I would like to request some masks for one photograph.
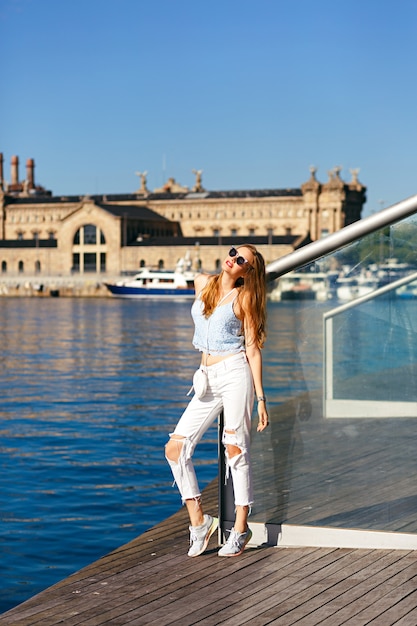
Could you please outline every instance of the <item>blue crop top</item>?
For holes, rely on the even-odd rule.
[[[199,296],[194,302],[191,309],[191,313],[195,326],[195,330],[193,340],[193,344],[195,348],[203,352],[221,356],[230,354],[234,354],[244,350],[244,337],[241,332],[241,322],[236,316],[233,309],[233,305],[236,298],[226,304],[218,306],[207,319],[203,314],[204,304]]]

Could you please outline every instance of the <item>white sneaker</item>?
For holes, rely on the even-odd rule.
[[[228,539],[225,545],[219,550],[218,555],[221,556],[238,556],[243,553],[245,547],[252,537],[252,533],[249,527],[245,533],[240,533],[236,532],[234,528],[232,528]]]
[[[190,548],[188,552],[188,556],[193,557],[198,556],[204,552],[208,546],[209,540],[212,535],[218,527],[218,518],[205,514],[204,515],[204,523],[200,526],[195,527],[191,526],[189,527],[190,533]]]

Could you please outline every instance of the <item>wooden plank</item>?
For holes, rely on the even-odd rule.
[[[406,551],[263,547],[247,549],[242,556],[235,559],[219,558],[217,554],[217,537],[212,537],[208,552],[196,559],[187,558],[188,542],[188,516],[182,507],[176,514],[129,543],[1,616],[0,626],[100,626],[108,623],[114,626],[138,626],[149,624],[187,626],[204,622],[205,626],[250,624],[254,626],[269,624],[308,626],[327,626],[372,624],[382,626],[414,624],[417,610],[415,553]],[[204,493],[207,511],[217,512],[217,485],[215,480]],[[312,516],[330,514],[328,503],[322,502]],[[309,511],[303,513],[300,500],[300,515],[312,515]],[[408,515],[406,502],[403,513]]]
[[[226,559],[217,557],[217,537],[212,537],[208,552],[196,559],[188,558],[188,516],[182,507],[177,513],[137,538],[1,616],[0,626],[102,626],[138,626],[149,624],[184,626],[202,623],[206,626],[250,624],[254,626],[269,624],[307,626],[360,626],[364,624],[409,626],[417,622],[417,610],[415,553],[406,551],[303,548],[248,548],[240,558]],[[403,526],[416,532],[414,474],[404,475],[396,470],[378,485],[377,495],[370,505],[367,469],[371,463],[384,473],[403,452],[407,462],[414,462],[411,452],[412,437],[405,442],[403,428],[393,435],[392,448],[388,449],[383,436],[376,449],[366,437],[340,460],[340,448],[320,460],[320,467],[315,468],[317,440],[325,434],[329,424],[315,423],[303,427],[311,439],[306,448],[303,463],[296,468],[288,482],[288,466],[284,463],[279,474],[269,458],[262,476],[262,485],[271,489],[261,496],[271,502],[271,522],[278,509],[308,524],[331,519],[333,525],[341,527],[351,516],[365,528],[374,525],[375,515],[385,516],[381,527],[396,529]],[[217,480],[203,492],[207,511],[217,514]],[[352,500],[351,481],[360,477],[355,487],[356,501]],[[330,482],[320,481],[327,471]],[[374,486],[378,478],[377,472],[372,478]],[[273,490],[285,485],[281,493]],[[393,513],[389,520],[390,503]]]

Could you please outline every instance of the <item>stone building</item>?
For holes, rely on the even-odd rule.
[[[95,273],[113,276],[136,271],[142,266],[173,268],[181,258],[189,257],[193,267],[215,272],[231,244],[254,242],[268,262],[359,219],[366,199],[366,188],[358,180],[358,170],[351,170],[351,182],[342,181],[340,167],[330,171],[328,181],[324,183],[318,181],[315,168],[310,169],[310,178],[299,188],[226,191],[210,191],[203,188],[202,170],[192,170],[196,178],[193,188],[184,187],[171,178],[161,188],[150,191],[147,187],[146,173],[138,172],[140,187],[136,192],[129,194],[82,196],[56,196],[35,182],[33,158],[26,161],[26,179],[19,181],[19,157],[12,156],[10,182],[6,182],[3,175],[3,156],[0,155],[0,266],[2,275],[67,275]]]

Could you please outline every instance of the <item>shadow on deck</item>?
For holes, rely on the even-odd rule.
[[[414,551],[399,551],[305,548],[248,547],[243,555],[237,558],[218,558],[217,553],[217,537],[213,536],[207,552],[198,558],[188,558],[188,521],[186,511],[183,509],[137,538],[94,563],[0,616],[0,624],[14,626],[99,626],[103,625],[138,626],[144,624],[210,625],[273,624],[305,626],[336,626],[340,625],[359,626],[367,624],[409,626],[417,623],[417,565]],[[213,481],[204,492],[205,508],[215,514],[217,509],[217,481]]]

